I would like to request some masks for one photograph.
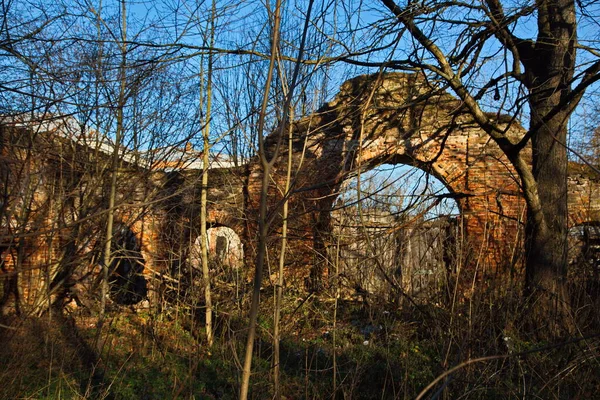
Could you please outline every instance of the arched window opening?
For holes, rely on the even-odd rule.
[[[332,214],[334,248],[339,252],[331,260],[338,260],[341,283],[349,292],[364,296],[376,297],[383,301],[402,300],[397,295],[401,291],[415,298],[433,298],[433,293],[446,278],[456,254],[458,205],[444,183],[433,176],[417,168],[404,165],[386,164],[354,176],[343,184]]]
[[[218,226],[207,229],[207,231],[209,254],[209,260],[218,265],[231,268],[238,268],[242,266],[244,256],[242,243],[240,238],[233,229],[225,226]]]
[[[242,266],[244,254],[241,240],[234,230],[225,226],[218,226],[207,229],[207,243],[210,268],[219,267],[238,268]],[[201,239],[199,235],[192,245],[189,260],[193,267],[201,270]]]
[[[210,271],[210,277],[213,282],[225,282],[234,283],[237,289],[242,278],[241,268],[243,265],[244,255],[242,243],[240,238],[233,229],[225,226],[218,226],[207,229],[208,264]],[[202,287],[202,261],[201,238],[199,235],[190,246],[189,254],[186,265],[191,266],[191,273],[184,274],[183,280],[191,279],[190,287]]]
[[[110,267],[111,275],[109,279],[110,285],[111,297],[116,303],[126,305],[137,304],[147,296],[147,282],[143,274],[145,263],[144,259],[141,253],[141,248],[134,234],[129,227],[123,224],[119,224],[115,229],[113,234],[112,249],[112,261]]]

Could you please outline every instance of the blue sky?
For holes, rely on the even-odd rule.
[[[154,67],[151,57],[162,57],[155,64],[162,72],[141,79],[148,91],[127,101],[129,123],[125,143],[143,146],[181,145],[188,141],[200,148],[200,129],[205,121],[201,117],[204,107],[200,102],[200,70],[206,71],[207,59],[208,21],[212,18],[212,2],[181,0],[158,1],[150,0],[126,0],[129,62],[134,63],[127,74],[129,82],[144,74],[144,68]],[[257,1],[216,1],[215,47],[224,51],[214,54],[214,100],[212,126],[214,150],[231,153],[235,142],[240,156],[252,156],[255,137],[255,111],[260,101],[267,61],[261,55],[268,53],[270,28],[265,3]],[[314,62],[323,57],[341,56],[351,52],[362,53],[349,58],[354,61],[375,62],[406,59],[415,54],[412,39],[400,29],[379,2],[334,0],[315,2],[311,20],[306,58]],[[51,29],[67,42],[82,34],[92,41],[96,31],[97,13],[101,4],[102,30],[105,36],[104,51],[118,53],[120,34],[120,2],[115,0],[69,0],[56,2],[29,0],[14,6],[18,16],[25,19],[43,15],[32,5],[37,4],[59,13],[67,10],[69,17],[55,22]],[[319,105],[333,97],[343,81],[358,74],[378,72],[378,68],[362,66],[346,62],[304,66],[302,88],[296,93],[297,115],[314,111]],[[282,54],[294,58],[296,54],[308,0],[284,2]],[[586,137],[598,124],[598,85],[591,87],[571,121],[572,141],[587,141]],[[491,77],[502,73],[511,63],[510,57],[493,40],[483,49],[485,56],[477,60],[484,66],[464,82],[476,89]],[[499,86],[503,101],[495,101],[491,90],[480,101],[485,111],[511,113],[519,101],[522,105],[519,119],[527,126],[527,108],[514,82],[506,81]],[[600,48],[599,5],[593,2],[587,8],[588,16],[580,16],[579,39],[582,46]],[[462,29],[443,21],[423,24],[441,48],[450,53],[457,44],[463,44]],[[118,63],[107,67],[103,96],[108,115],[118,87],[114,81]],[[69,86],[68,76],[64,84],[42,89],[47,92],[62,90],[74,99],[88,100],[89,89],[84,82]],[[64,51],[65,61],[58,57],[52,62],[68,66],[68,56],[81,57],[81,51],[89,51],[88,42],[77,42],[54,53]],[[526,17],[513,29],[518,36],[536,37],[536,26],[534,17]],[[457,20],[477,22],[482,17],[478,12],[458,13],[449,8],[443,15]],[[282,95],[273,95],[269,110],[272,116],[268,130],[275,126],[282,101]],[[580,60],[583,68],[600,56],[582,48]],[[289,79],[292,63],[283,61],[277,81]],[[402,179],[407,167],[392,169],[392,177],[381,178],[383,186],[388,179]],[[115,119],[107,118],[104,125],[97,127],[111,136]],[[383,49],[373,52],[365,52],[375,44]],[[522,2],[505,2],[507,9]],[[430,189],[435,193],[443,189],[443,184]],[[64,103],[61,110],[72,110],[73,106]],[[78,110],[76,116],[83,117],[86,110]],[[230,54],[238,50],[245,54]]]

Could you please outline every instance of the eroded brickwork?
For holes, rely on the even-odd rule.
[[[289,195],[289,243],[286,258],[289,284],[317,288],[325,283],[329,266],[328,250],[332,243],[331,211],[342,183],[360,169],[364,171],[383,163],[412,165],[432,174],[445,184],[459,205],[471,261],[480,277],[502,274],[510,267],[518,266],[522,247],[522,229],[526,214],[518,179],[508,161],[496,145],[461,110],[461,103],[450,95],[427,84],[418,75],[388,74],[381,76],[360,76],[345,83],[336,98],[313,114],[293,123],[292,185]],[[4,122],[2,126],[1,159],[3,193],[2,214],[3,300],[19,297],[23,306],[33,307],[29,299],[59,297],[63,282],[99,272],[108,179],[107,158],[90,147],[52,132]],[[201,170],[151,171],[124,160],[118,175],[117,220],[130,228],[139,244],[145,267],[144,274],[149,282],[171,273],[185,264],[199,235],[200,185]],[[209,226],[228,226],[240,236],[247,268],[254,260],[262,169],[258,159],[240,167],[211,169],[209,176]],[[585,167],[573,163],[569,180],[569,205],[572,225],[600,221],[600,183],[598,177]],[[281,208],[287,165],[287,144],[284,140],[273,170],[269,192],[269,260],[277,260],[280,246]],[[505,121],[506,135],[518,139],[525,131],[515,122]],[[267,138],[267,149],[271,155],[278,140],[274,134]],[[98,284],[92,278],[89,290]]]

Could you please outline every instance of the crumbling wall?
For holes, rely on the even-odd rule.
[[[275,162],[269,188],[269,260],[277,260],[281,241],[281,205],[285,196],[289,201],[288,233],[289,243],[286,258],[287,284],[317,290],[328,283],[331,248],[334,244],[331,211],[343,182],[359,170],[364,171],[383,163],[411,165],[437,177],[448,189],[460,208],[460,225],[464,227],[467,253],[478,279],[503,277],[506,272],[518,269],[521,261],[525,206],[518,177],[503,153],[462,109],[460,101],[415,74],[361,75],[343,84],[338,95],[311,115],[293,122],[291,193],[284,194],[288,148],[285,143]],[[57,271],[69,271],[68,265],[87,263],[90,274],[99,272],[99,259],[94,251],[101,237],[105,209],[106,168],[89,169],[90,163],[101,164],[107,161],[90,147],[64,135],[9,123],[2,123],[0,153],[2,230],[1,234],[3,303],[18,296],[25,303],[62,281]],[[119,175],[117,219],[128,226],[136,236],[145,263],[144,274],[149,281],[160,278],[187,259],[190,249],[200,232],[200,170],[164,172],[137,167],[123,169]],[[209,227],[227,226],[237,233],[243,246],[246,268],[254,262],[262,168],[258,158],[243,167],[211,169],[209,176]],[[571,226],[600,220],[600,180],[585,166],[572,164],[569,179],[569,205]],[[517,140],[525,131],[515,121],[505,120],[506,135]],[[272,154],[277,138],[274,133],[266,139],[267,154]]]

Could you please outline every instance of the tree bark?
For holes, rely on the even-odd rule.
[[[569,299],[566,281],[567,275],[568,227],[567,188],[567,125],[570,115],[567,102],[574,74],[576,33],[576,21],[575,6],[573,0],[560,0],[548,1],[538,0],[537,4],[538,10],[538,36],[535,45],[523,59],[526,72],[526,85],[529,89],[530,123],[529,133],[532,139],[533,162],[532,167],[533,176],[538,188],[543,224],[535,223],[539,218],[528,218],[527,231],[526,280],[526,294],[531,299],[534,330],[542,337],[555,337],[571,332],[571,319],[569,315]]]

